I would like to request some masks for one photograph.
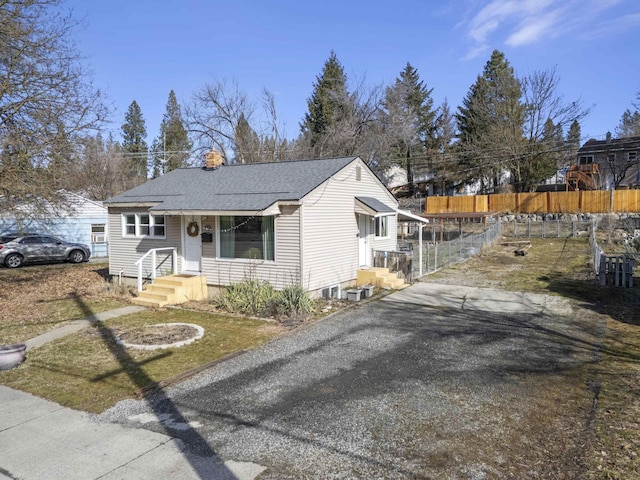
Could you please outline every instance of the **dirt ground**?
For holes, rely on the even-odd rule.
[[[70,320],[126,304],[127,300],[122,295],[125,291],[115,287],[108,279],[108,269],[106,264],[89,263],[77,264],[60,263],[45,265],[31,265],[16,269],[0,268],[0,343],[9,343],[22,342]]]
[[[592,354],[593,362],[571,378],[560,379],[557,387],[549,390],[548,401],[541,411],[557,426],[554,437],[540,438],[548,454],[548,458],[538,458],[540,465],[547,464],[547,470],[553,473],[548,478],[611,479],[640,479],[640,278],[636,275],[634,288],[599,287],[590,262],[590,248],[585,239],[533,239],[524,256],[516,255],[517,246],[512,243],[514,239],[506,238],[496,245],[483,251],[481,255],[423,278],[421,281],[457,285],[500,288],[517,291],[532,291],[569,298],[573,301],[578,319],[594,318],[602,325],[599,344]],[[554,417],[554,407],[573,402],[574,415]],[[543,416],[527,420],[541,424],[548,420]],[[550,459],[555,457],[557,464],[550,463]]]

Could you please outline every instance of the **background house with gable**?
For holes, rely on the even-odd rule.
[[[53,235],[67,241],[81,243],[88,245],[91,251],[92,258],[101,257],[106,257],[108,253],[107,208],[101,203],[84,197],[78,194],[63,190],[59,192],[60,200],[56,205],[45,201],[40,201],[37,208],[27,203],[18,206],[13,214],[6,212],[0,212],[0,233],[36,233]]]
[[[604,140],[589,139],[577,152],[578,167],[582,169],[586,168],[597,163],[599,175],[595,188],[609,189],[618,188],[640,188],[640,137],[612,138],[609,132]]]

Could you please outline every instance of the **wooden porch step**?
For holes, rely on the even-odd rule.
[[[358,270],[357,275],[356,285],[359,286],[370,284],[381,288],[392,289],[399,289],[404,288],[409,285],[405,283],[404,278],[399,278],[396,273],[389,272],[389,268],[371,267],[370,268],[360,269]]]
[[[207,298],[208,292],[206,282],[206,277],[194,275],[173,275],[169,276],[156,278],[153,284],[148,286],[134,298],[132,299],[132,303],[143,306],[161,308],[167,305],[174,305],[193,300],[203,300]]]

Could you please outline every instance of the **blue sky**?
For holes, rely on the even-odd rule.
[[[581,123],[583,137],[603,138],[607,131],[613,131],[640,89],[640,3],[636,0],[521,0],[385,1],[334,0],[313,2],[236,0],[229,2],[198,0],[169,1],[123,0],[100,1],[66,0],[65,7],[72,8],[75,16],[84,19],[84,27],[77,33],[78,45],[94,74],[95,85],[105,91],[115,108],[109,129],[119,138],[126,109],[136,99],[146,121],[149,145],[157,135],[169,92],[173,88],[181,105],[189,101],[194,92],[217,79],[236,80],[242,90],[257,103],[264,86],[275,94],[277,108],[289,138],[296,136],[315,80],[333,49],[352,83],[364,79],[368,85],[390,84],[409,61],[430,89],[437,106],[446,97],[453,109],[459,105],[495,48],[503,52],[520,77],[533,71],[554,68],[561,79],[559,92],[568,100],[580,99],[593,110]]]

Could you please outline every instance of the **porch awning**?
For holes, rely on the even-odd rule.
[[[398,219],[399,222],[417,222],[425,224],[429,223],[428,219],[405,210],[397,209]]]
[[[355,197],[355,212],[361,214],[377,217],[397,214],[394,208],[388,206],[374,197]]]

